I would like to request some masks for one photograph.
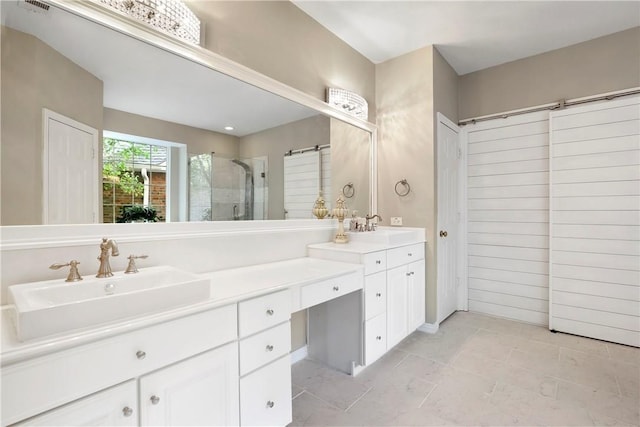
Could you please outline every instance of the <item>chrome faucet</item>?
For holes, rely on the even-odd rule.
[[[365,224],[365,231],[375,231],[375,223],[370,223],[370,219],[371,220],[375,218],[378,218],[379,221],[382,221],[382,218],[377,214],[370,216],[369,215],[365,216],[366,223]]]
[[[110,256],[118,256],[119,254],[118,248],[116,243],[114,240],[104,237],[100,244],[100,248],[101,252],[97,259],[100,261],[100,264],[98,272],[96,276],[98,278],[104,278],[113,276],[113,275],[109,261]]]

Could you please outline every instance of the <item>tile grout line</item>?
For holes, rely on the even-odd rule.
[[[344,412],[345,410],[323,399],[312,393],[307,390],[305,390],[304,393],[308,394],[314,398],[326,404],[339,411],[340,411]]]
[[[422,407],[428,398],[438,386],[438,385],[439,384],[435,383],[434,387],[429,391],[425,397],[418,406],[418,409],[422,408]]]
[[[363,394],[344,410],[344,412],[347,412],[363,398],[373,389],[373,385],[372,387],[368,387],[370,388],[363,393]]]

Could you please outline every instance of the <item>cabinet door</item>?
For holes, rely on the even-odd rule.
[[[407,266],[408,277],[408,304],[407,311],[409,328],[408,332],[411,333],[425,322],[425,265],[424,260],[420,261],[414,262]]]
[[[148,426],[238,425],[239,421],[239,401],[238,354],[237,343],[232,343],[207,352],[140,378],[140,399],[141,425]]]
[[[240,380],[241,426],[285,426],[292,422],[291,375],[291,360],[288,355],[251,373]]]
[[[14,425],[47,426],[136,426],[138,417],[137,400],[137,392],[135,379],[111,388],[91,395],[22,422]]]
[[[408,285],[407,266],[401,266],[387,271],[387,348],[389,349],[405,338],[408,332],[407,311]]]

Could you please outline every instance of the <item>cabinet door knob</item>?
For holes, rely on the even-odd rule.
[[[266,406],[269,408],[273,408],[275,404],[273,401],[267,401]]]
[[[133,413],[133,409],[127,406],[128,407],[124,407],[122,411],[124,416],[126,417],[130,417]]]
[[[383,295],[380,293],[376,293],[376,297],[380,297]]]
[[[160,399],[158,396],[154,395],[152,396],[151,396],[150,400],[153,405],[157,405],[159,403]]]
[[[380,263],[381,265],[381,260],[376,260],[375,263],[379,265]]]
[[[411,272],[407,272],[406,275],[407,276],[411,276]]]
[[[136,357],[140,360],[144,359],[146,356],[146,352],[142,351],[137,351],[136,353]]]
[[[411,257],[412,255],[412,253],[408,253],[408,256]]]
[[[274,350],[274,346],[272,345],[267,345],[266,348],[267,351],[270,352]]]
[[[274,314],[274,310],[270,309],[267,309],[266,312],[267,315],[272,316]]]
[[[339,287],[338,286],[334,286],[333,289],[335,291],[339,291]]]
[[[447,231],[445,231],[441,230],[439,234],[441,238],[442,237],[447,237],[448,234]]]
[[[383,338],[380,336],[376,336],[376,340],[380,340],[379,341]]]

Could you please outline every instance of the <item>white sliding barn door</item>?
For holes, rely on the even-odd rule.
[[[467,246],[469,310],[542,325],[548,325],[548,208],[549,204],[548,139],[548,112],[536,112],[511,117],[483,122],[466,127],[468,134],[467,198],[468,220]]]
[[[315,201],[319,194],[321,183],[320,172],[321,174],[320,155],[320,151],[311,151],[298,154],[289,155],[284,157],[284,201],[285,219],[313,219],[312,211]]]
[[[617,100],[566,109],[551,114],[551,233],[550,282],[551,296],[550,329],[636,346],[640,346],[640,97],[629,97]]]

